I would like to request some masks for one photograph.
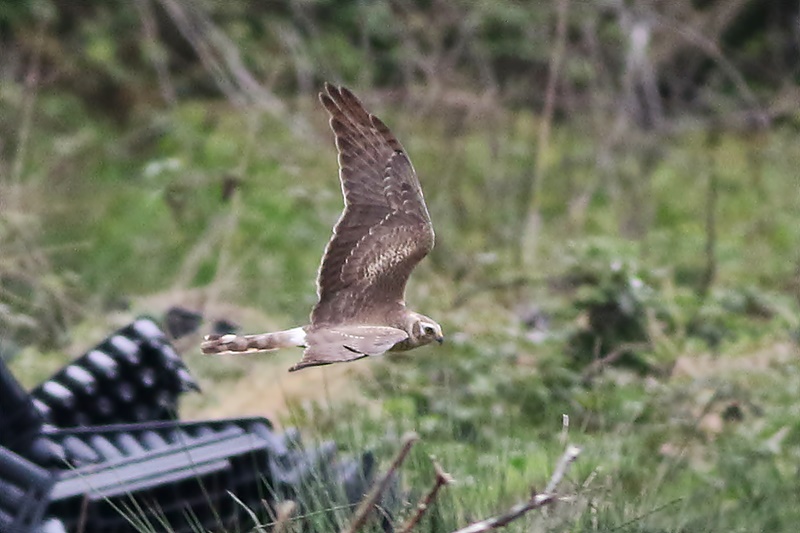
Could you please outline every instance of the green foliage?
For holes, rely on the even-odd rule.
[[[652,370],[643,355],[652,348],[650,332],[655,328],[661,331],[668,331],[675,325],[663,296],[653,285],[659,281],[654,274],[638,266],[630,246],[622,246],[616,242],[605,240],[593,240],[573,245],[568,256],[564,283],[569,284],[575,292],[572,305],[583,318],[584,325],[571,334],[568,344],[573,364],[581,368],[593,360],[615,354],[615,362],[642,371]]]
[[[797,321],[791,301],[785,297],[750,286],[751,287],[715,289],[708,298],[704,299],[687,325],[687,334],[702,339],[713,349],[718,350],[724,341],[732,342],[744,338],[756,338],[774,329],[785,330],[791,329]]]
[[[557,5],[550,2],[526,3],[511,1],[435,2],[424,0],[398,3],[324,0],[252,2],[135,2],[91,0],[17,0],[0,6],[1,41],[19,57],[42,54],[49,72],[58,72],[58,86],[80,96],[96,109],[121,120],[129,120],[133,109],[150,108],[172,100],[171,92],[186,96],[203,96],[240,85],[233,70],[252,69],[256,79],[269,80],[270,88],[281,94],[308,91],[322,79],[359,80],[362,84],[406,88],[418,84],[456,88],[475,86],[499,92],[508,104],[541,106],[545,91]],[[783,78],[798,80],[793,21],[797,14],[797,4],[745,2],[729,10],[723,0],[716,0],[699,7],[695,1],[682,0],[676,9],[654,8],[652,33],[653,77],[669,111],[696,110],[698,93],[704,106],[715,107],[726,101],[752,101],[752,94],[768,96],[783,88]],[[566,45],[562,82],[572,102],[584,108],[602,91],[618,91],[629,75],[630,24],[644,16],[625,3],[617,7],[589,2],[577,2],[568,9]],[[721,62],[673,27],[691,26],[693,34],[704,35],[726,59]],[[218,37],[227,34],[239,47],[233,52]],[[242,58],[241,65],[229,63],[233,53]]]
[[[280,114],[222,102],[215,87],[233,74],[226,69],[213,80],[172,17],[153,1],[158,40],[144,39],[141,14],[131,2],[29,0],[0,6],[5,78],[0,83],[0,352],[19,353],[14,367],[32,384],[62,362],[63,347],[101,317],[125,307],[131,297],[177,289],[200,289],[223,301],[257,308],[283,327],[302,323],[315,298],[313,283],[321,251],[342,206],[330,134],[308,103],[322,79],[355,81],[368,99],[385,102],[375,109],[401,138],[419,171],[437,233],[437,247],[414,275],[408,302],[445,323],[446,346],[367,362],[376,373],[361,385],[370,402],[294,409],[293,421],[321,440],[334,439],[353,454],[372,447],[383,460],[391,456],[403,431],[416,430],[422,437],[405,470],[404,488],[413,503],[432,482],[431,453],[459,480],[445,490],[419,530],[447,531],[503,510],[544,485],[562,449],[562,414],[570,417],[569,438],[585,448],[561,493],[576,494],[553,511],[517,522],[511,531],[794,531],[799,516],[786,497],[798,491],[795,468],[800,442],[794,407],[800,372],[787,334],[799,331],[797,285],[800,197],[796,170],[800,164],[794,117],[754,133],[691,131],[682,127],[702,115],[697,107],[735,108],[729,80],[692,45],[690,51],[660,32],[659,86],[670,90],[668,133],[629,124],[620,92],[628,40],[615,15],[590,2],[571,3],[566,54],[556,96],[557,112],[543,163],[537,157],[556,3],[481,2],[196,2],[217,29],[232,38],[245,67],[283,99]],[[758,97],[784,86],[780,60],[760,74],[755,67],[785,42],[787,17],[765,17],[788,8],[747,3],[756,21],[725,36],[722,51]],[[530,214],[533,179],[541,179],[541,222],[533,264],[518,260]],[[207,360],[192,367],[213,386],[236,392],[247,371]],[[40,56],[44,86],[32,94],[18,66]],[[533,332],[516,310],[537,304],[546,323]],[[162,59],[177,99],[167,107],[156,69]],[[713,1],[690,3],[698,11],[722,9]],[[346,509],[334,509],[338,527],[346,521]],[[334,507],[336,500],[320,495],[320,507]],[[331,524],[311,517],[319,531]],[[709,212],[717,226],[709,236]]]
[[[397,436],[410,428],[420,432],[422,441],[403,471],[411,505],[433,478],[426,454],[433,454],[458,481],[441,497],[427,519],[432,531],[449,531],[472,520],[494,514],[523,498],[529,485],[542,486],[563,446],[558,436],[562,412],[570,416],[569,440],[580,444],[585,450],[561,493],[578,493],[562,504],[559,511],[544,517],[536,515],[512,525],[511,531],[580,529],[638,531],[744,531],[769,527],[775,531],[791,531],[798,511],[781,503],[781,495],[798,489],[792,465],[800,440],[791,420],[791,395],[800,374],[800,365],[778,357],[774,366],[743,374],[722,364],[693,379],[679,377],[642,380],[625,370],[610,370],[587,385],[575,379],[560,365],[549,362],[559,357],[539,349],[542,360],[535,370],[519,365],[519,360],[497,348],[497,341],[453,346],[445,353],[426,353],[376,364],[376,378],[367,384],[380,402],[381,412],[345,405],[306,413],[306,417],[293,419],[355,450],[369,444],[387,458],[396,448]]]
[[[570,415],[570,438],[586,449],[564,491],[580,496],[555,516],[529,518],[514,527],[560,530],[566,527],[641,531],[714,529],[719,524],[771,525],[778,531],[791,521],[793,511],[776,503],[780,491],[793,486],[785,471],[800,441],[791,421],[789,393],[796,388],[797,364],[785,362],[765,375],[731,374],[737,385],[709,401],[707,389],[724,389],[714,372],[692,379],[669,377],[668,365],[700,355],[711,344],[723,362],[785,337],[797,324],[797,305],[774,289],[790,279],[780,255],[796,199],[787,192],[794,152],[789,148],[769,164],[769,202],[758,207],[740,198],[750,194],[743,165],[728,161],[720,234],[719,281],[704,298],[675,265],[697,265],[702,249],[701,205],[675,193],[688,185],[680,170],[692,156],[692,145],[673,147],[657,172],[652,194],[662,213],[639,243],[617,237],[574,239],[571,248],[561,237],[581,234],[554,205],[563,204],[574,189],[558,182],[546,190],[543,250],[548,250],[551,287],[535,281],[537,298],[553,319],[544,341],[532,341],[507,309],[528,302],[532,289],[486,296],[450,309],[447,295],[495,281],[497,275],[519,272],[510,259],[515,233],[496,227],[498,239],[487,236],[494,225],[512,224],[522,215],[503,209],[503,197],[483,194],[510,184],[491,182],[498,174],[512,181],[532,161],[524,148],[536,133],[522,115],[501,153],[499,173],[487,178],[491,153],[481,142],[484,134],[467,131],[459,139],[442,141],[440,128],[423,128],[406,142],[420,170],[443,247],[419,270],[412,286],[415,308],[438,310],[450,338],[445,346],[374,363],[375,378],[365,384],[376,410],[344,405],[299,412],[295,421],[324,440],[334,438],[353,453],[370,446],[384,459],[394,452],[398,435],[413,428],[423,439],[408,466],[404,484],[413,502],[432,480],[427,454],[434,454],[461,483],[449,488],[424,524],[442,532],[498,512],[526,495],[532,483],[541,488],[562,448],[559,433],[562,414]],[[51,255],[55,281],[77,280],[79,291],[68,296],[80,309],[99,304],[99,313],[127,295],[220,283],[227,298],[258,307],[286,326],[302,321],[313,300],[313,281],[320,254],[341,206],[331,149],[310,151],[281,121],[260,113],[245,118],[222,106],[187,100],[169,113],[143,121],[125,135],[104,120],[87,118],[74,98],[45,95],[39,102],[36,133],[30,140],[25,190],[39,200],[20,205],[44,206],[33,242],[44,249],[60,245]],[[584,372],[595,359],[632,342],[646,345],[631,351],[640,367],[661,370],[644,378],[614,364],[589,377]],[[587,227],[616,235],[617,205],[599,195],[590,203]],[[444,162],[434,156],[462,143],[466,148],[453,163],[462,182],[431,179]],[[760,229],[765,240],[749,243],[737,235],[747,224],[740,217],[761,217],[770,206],[772,225]],[[221,387],[233,387],[240,373],[197,368]],[[769,514],[730,503],[745,495],[768,503]],[[710,413],[723,419],[721,432],[710,432],[697,423]],[[759,261],[726,250],[748,250],[751,244],[764,252]],[[734,402],[744,414],[739,422],[722,417]],[[785,425],[790,427],[776,452],[770,439]],[[789,145],[780,131],[769,142],[770,151]],[[14,365],[27,368],[34,357],[29,349]],[[554,146],[559,153],[570,151],[567,135]],[[578,187],[591,175],[583,168],[571,186]],[[741,469],[754,456],[759,461],[751,474]],[[235,183],[232,196],[222,194],[226,183]],[[594,481],[580,488],[597,468]],[[460,264],[467,274],[457,279]]]

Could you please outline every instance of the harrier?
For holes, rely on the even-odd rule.
[[[208,335],[200,347],[204,353],[211,354],[264,352],[292,346],[305,347],[302,360],[289,370],[294,371],[307,367],[350,361],[391,351],[404,351],[436,341],[443,342],[442,328],[433,319],[408,309],[404,300],[405,287],[413,269],[431,250],[434,244],[434,232],[418,178],[406,152],[385,124],[367,111],[357,97],[347,89],[326,84],[319,98],[329,115],[338,153],[339,171],[345,206],[323,255],[317,278],[318,302],[311,312],[309,325],[278,332],[253,335]]]

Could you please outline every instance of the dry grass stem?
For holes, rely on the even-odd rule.
[[[541,197],[546,169],[545,160],[549,146],[560,72],[566,51],[569,5],[569,0],[559,0],[556,7],[557,16],[553,48],[549,64],[544,106],[537,139],[535,165],[532,185],[529,198],[530,204],[527,215],[526,227],[523,236],[521,257],[525,263],[530,264],[536,252],[536,244],[540,227],[540,217]]]
[[[295,502],[290,500],[287,500],[277,505],[276,511],[277,515],[275,521],[272,531],[274,533],[283,533],[285,530],[296,510],[297,506]]]

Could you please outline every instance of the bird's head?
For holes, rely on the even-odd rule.
[[[423,345],[435,341],[442,345],[444,338],[441,326],[429,317],[414,312],[413,321],[410,330],[410,336],[415,345]]]

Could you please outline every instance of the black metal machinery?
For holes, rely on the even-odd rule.
[[[130,532],[142,530],[197,531],[251,531],[257,524],[270,524],[277,502],[291,498],[303,509],[312,509],[320,501],[311,486],[323,487],[328,504],[355,504],[367,490],[375,473],[375,460],[369,451],[357,459],[339,459],[335,443],[324,443],[313,449],[305,449],[295,431],[277,435],[264,417],[191,422],[177,420],[178,397],[184,392],[200,388],[157,324],[149,318],[140,318],[112,335],[29,392],[23,389],[0,358],[0,533],[59,533],[75,531]]]

